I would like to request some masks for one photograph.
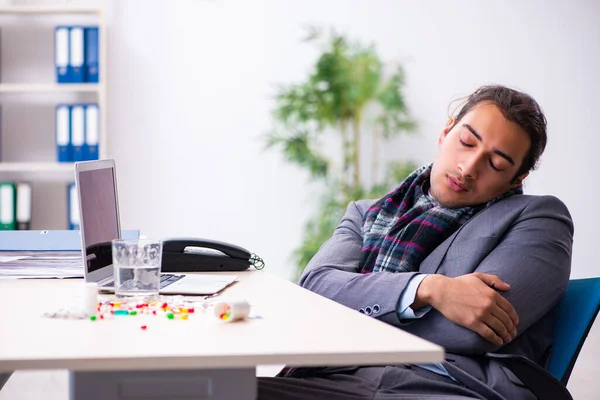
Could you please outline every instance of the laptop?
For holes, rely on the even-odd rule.
[[[75,162],[75,176],[79,206],[81,246],[84,263],[84,274],[86,282],[96,282],[100,290],[114,292],[114,274],[112,259],[111,240],[121,238],[121,232],[118,203],[116,169],[114,159],[106,160]],[[206,295],[214,295],[236,281],[237,276],[212,274],[192,275],[169,273],[161,273],[159,294]]]

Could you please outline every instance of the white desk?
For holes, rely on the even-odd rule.
[[[189,390],[213,398],[254,399],[256,390],[255,367],[262,364],[315,365],[361,365],[439,362],[443,360],[443,348],[433,344],[324,298],[265,272],[250,271],[239,273],[239,281],[224,291],[222,298],[244,298],[251,302],[262,318],[226,324],[209,313],[193,315],[186,321],[149,316],[135,317],[129,316],[100,321],[51,319],[42,316],[43,312],[51,311],[76,303],[82,280],[0,280],[0,372],[30,369],[67,369],[71,371],[71,399],[129,399],[149,391],[155,395],[165,389],[164,398],[173,399],[190,395]],[[140,329],[142,324],[147,324],[147,330]],[[365,336],[378,340],[364,340]]]

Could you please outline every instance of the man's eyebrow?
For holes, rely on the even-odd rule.
[[[500,150],[494,148],[493,151],[496,154],[502,157],[507,160],[510,164],[515,165],[513,158],[508,155]],[[464,123],[466,124],[463,124],[463,127],[467,128],[478,141],[482,142],[482,138],[481,135],[474,130],[473,127],[468,124]]]

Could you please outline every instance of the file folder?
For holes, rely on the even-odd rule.
[[[72,160],[71,149],[70,107],[66,105],[58,105],[56,108],[56,118],[55,123],[57,154],[57,161],[62,162],[69,162]]]
[[[84,105],[72,105],[71,110],[71,157],[70,161],[83,161],[84,159],[83,148],[85,140],[85,124]]]
[[[31,183],[27,182],[17,182],[16,187],[16,230],[29,230],[31,225],[32,205],[32,187]]]
[[[65,26],[59,26],[55,28],[55,56],[56,78],[58,83],[70,83],[70,78],[68,69],[69,65],[69,28]]]
[[[80,220],[79,211],[78,196],[75,183],[70,183],[67,188],[68,206],[67,215],[68,213],[68,222],[69,230],[80,230]]]
[[[97,104],[88,104],[85,108],[85,143],[83,148],[84,160],[99,160],[99,151],[98,147],[99,139],[99,109]]]
[[[11,182],[0,182],[0,230],[14,230],[16,226],[15,223],[15,205],[16,195],[15,184]]]
[[[31,230],[27,231],[0,231],[0,251],[81,251],[81,240],[79,231],[67,230]],[[140,230],[121,230],[121,237],[124,239],[138,239],[140,235]]]
[[[69,54],[68,77],[70,83],[80,83],[84,82],[84,31],[83,27],[70,27],[69,32]]]
[[[84,29],[85,39],[85,74],[84,81],[90,83],[99,83],[99,32],[98,27],[88,27]]]

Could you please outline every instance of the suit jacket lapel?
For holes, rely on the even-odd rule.
[[[450,247],[453,243],[457,236],[464,227],[472,221],[481,213],[485,211],[485,208],[474,215],[465,223],[461,226],[449,237],[441,244],[421,263],[419,268],[419,272],[425,274],[433,274],[437,272],[443,262],[444,258]]]

